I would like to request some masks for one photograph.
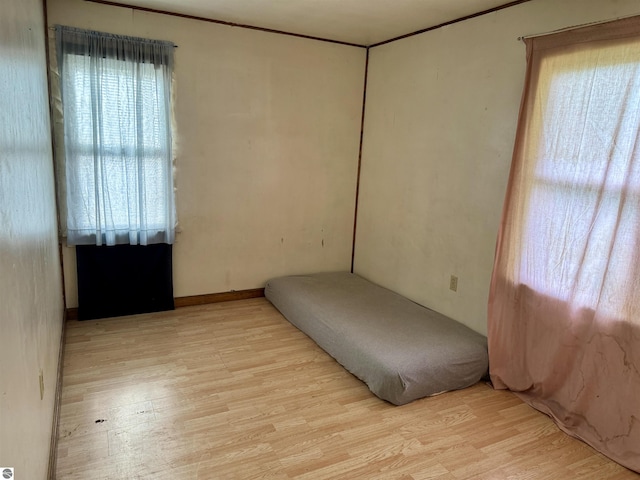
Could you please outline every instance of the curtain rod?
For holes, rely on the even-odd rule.
[[[640,16],[637,14],[631,14],[631,15],[619,17],[611,19],[597,21],[566,27],[559,29],[542,33],[526,35],[517,37],[517,41],[523,41],[530,38],[534,38],[544,36],[551,35],[571,30],[579,28],[587,27],[601,24],[633,17]]]
[[[50,30],[55,31],[55,27],[47,27],[49,31]],[[178,48],[178,45],[174,44],[174,46],[173,44],[174,48]]]

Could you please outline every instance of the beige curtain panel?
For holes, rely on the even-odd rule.
[[[531,406],[553,417],[564,431],[581,439],[621,464],[640,473],[640,16],[526,40],[528,68],[504,210],[498,240],[490,293],[488,329],[491,379],[496,388],[515,390]]]

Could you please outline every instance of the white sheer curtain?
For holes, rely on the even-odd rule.
[[[491,378],[496,387],[514,390],[532,406],[554,417],[561,429],[581,439],[627,467],[640,472],[640,266],[640,16],[527,40],[528,70],[505,206],[499,235],[489,301],[488,331]]]
[[[176,223],[174,202],[171,106],[171,92],[174,44],[170,43],[108,34],[60,26],[56,26],[56,43],[64,134],[64,157],[58,170],[62,229],[69,245],[92,244],[96,245],[173,243]]]

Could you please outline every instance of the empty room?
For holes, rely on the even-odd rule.
[[[108,479],[636,479],[640,478],[640,180],[640,3],[636,0],[126,0],[4,0],[0,16],[0,466],[3,479],[103,480]]]

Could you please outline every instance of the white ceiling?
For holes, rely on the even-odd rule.
[[[362,45],[370,45],[506,4],[509,0],[121,0],[117,3],[248,25],[334,40]]]

